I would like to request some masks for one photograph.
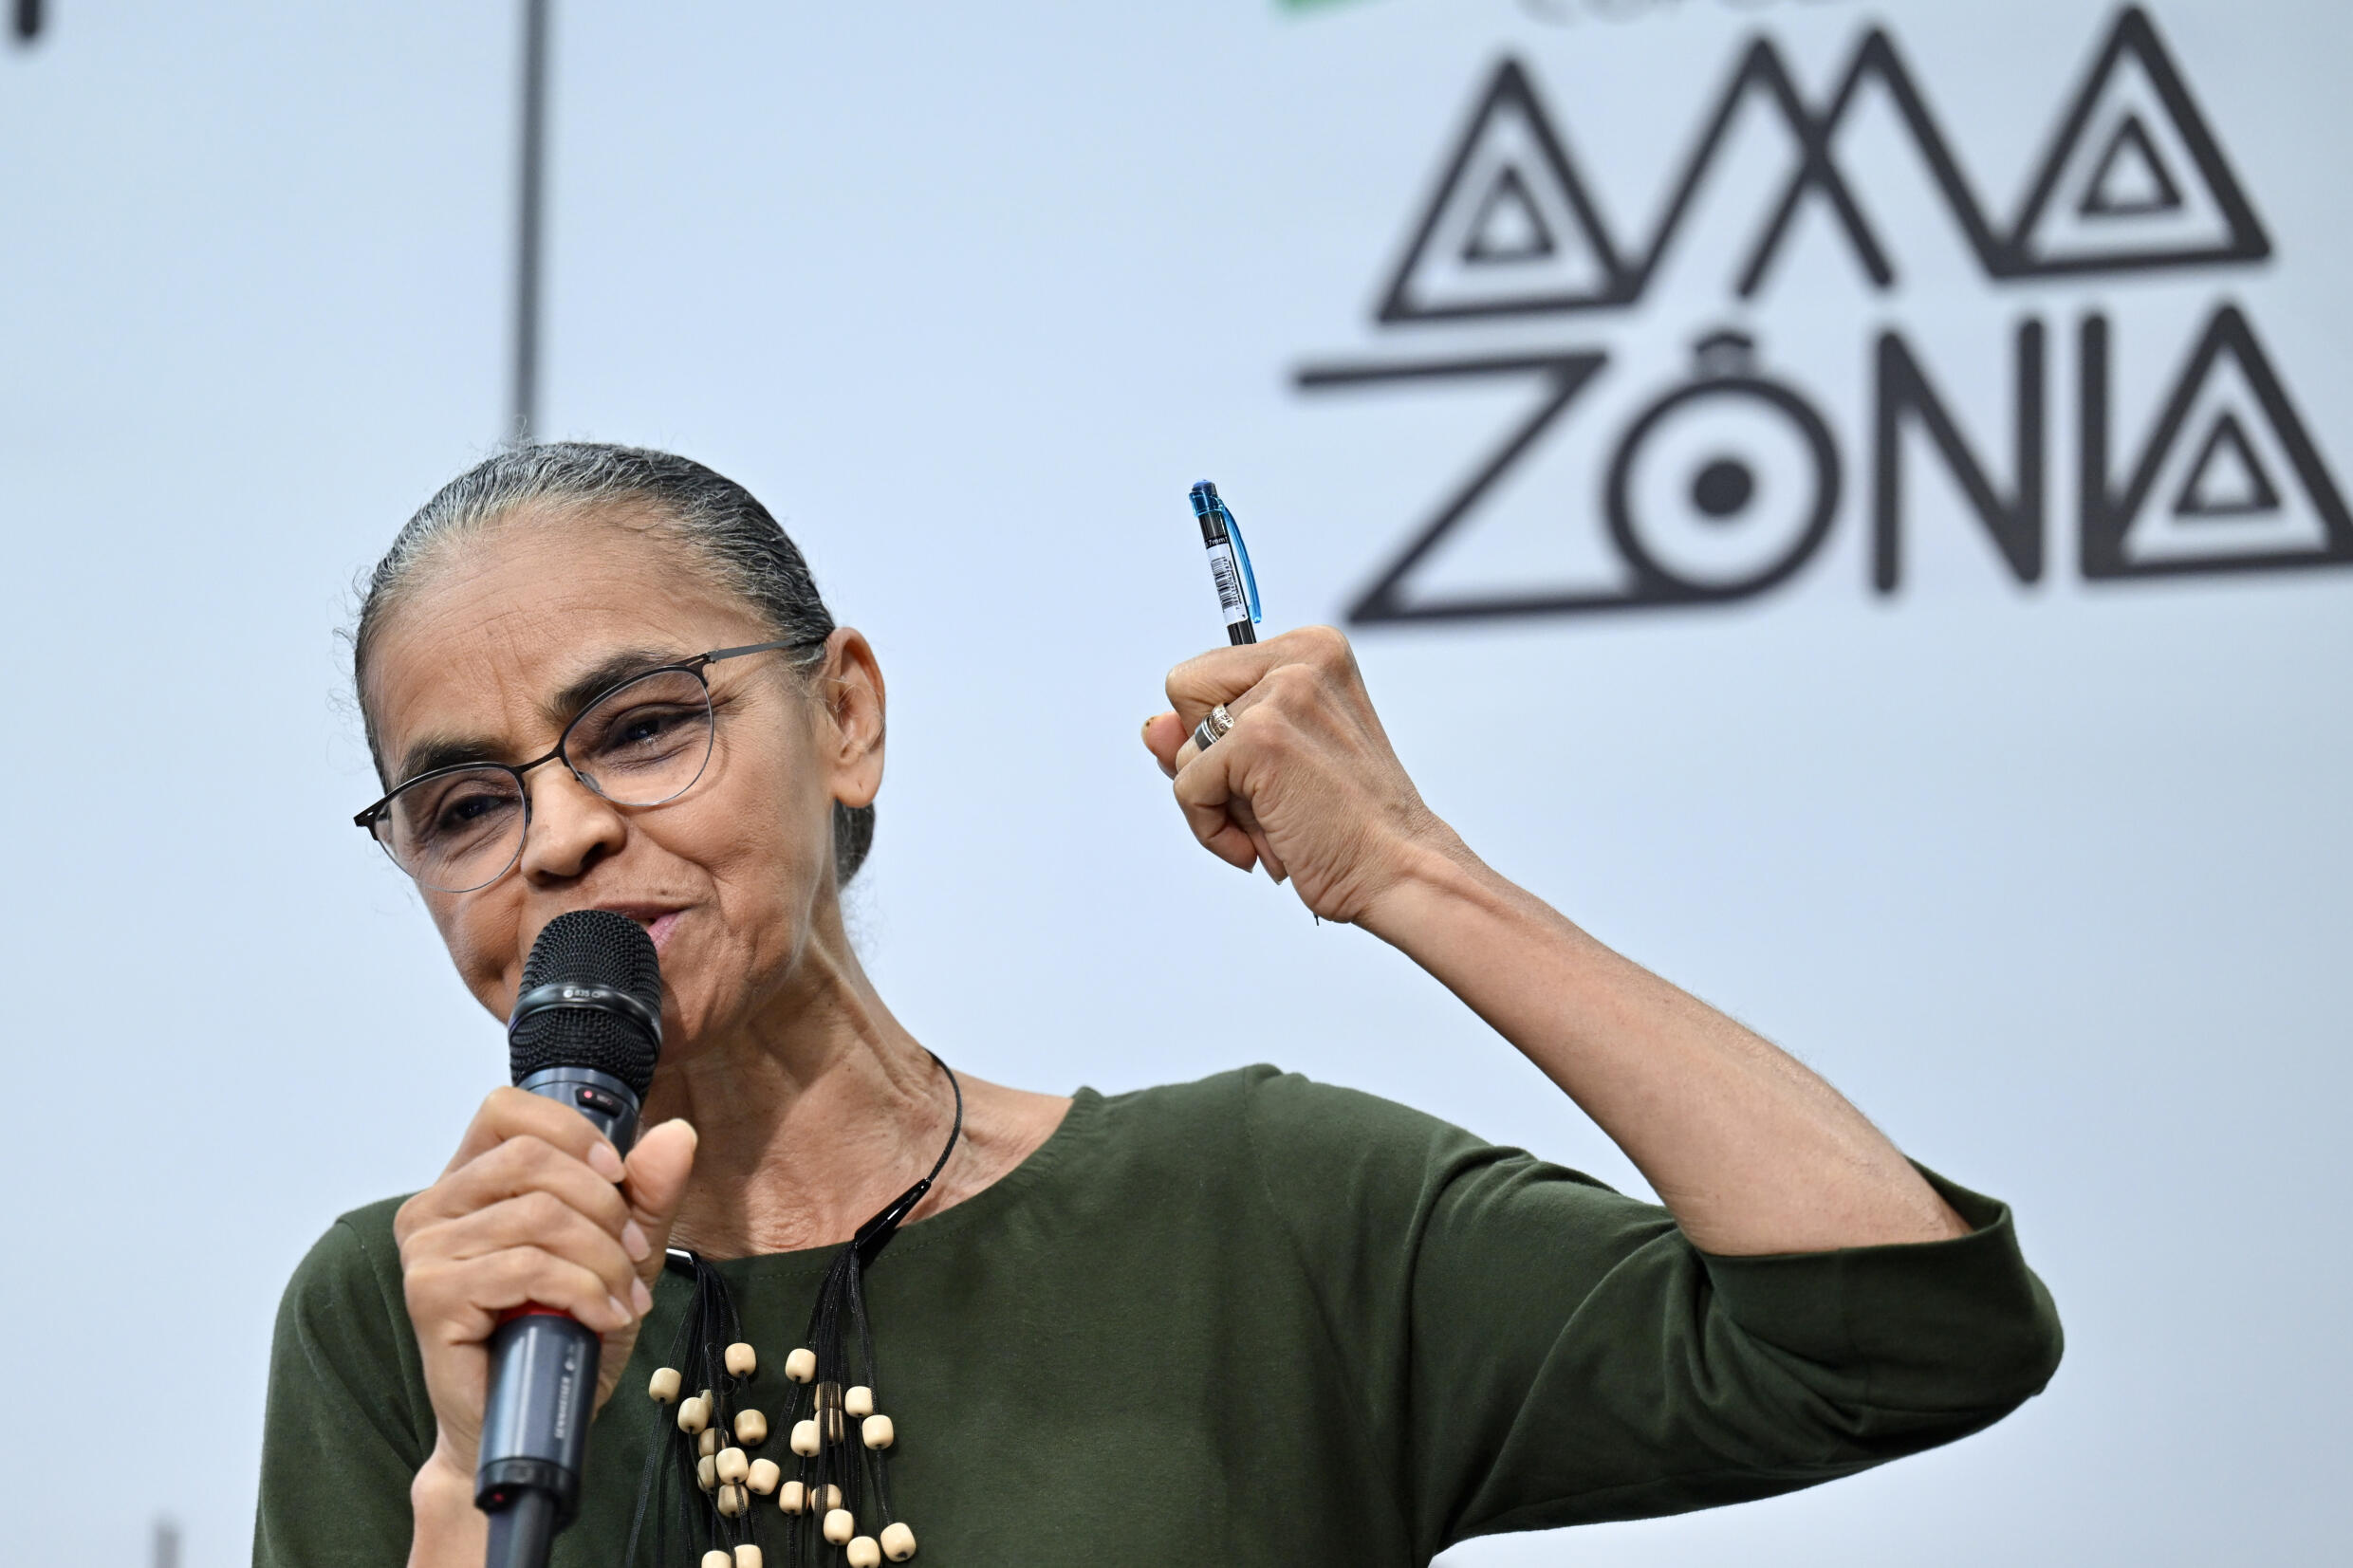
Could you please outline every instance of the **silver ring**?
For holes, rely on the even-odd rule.
[[[1197,750],[1204,752],[1233,729],[1235,721],[1223,704],[1214,704],[1193,732],[1193,739]]]

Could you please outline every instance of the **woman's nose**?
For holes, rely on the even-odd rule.
[[[577,878],[606,856],[619,851],[625,839],[626,825],[620,810],[560,764],[539,770],[537,778],[529,781],[532,790],[530,814],[520,863],[522,874],[537,883]]]

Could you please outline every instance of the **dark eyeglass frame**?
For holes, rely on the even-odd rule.
[[[391,850],[375,832],[396,797],[420,784],[459,773],[496,770],[513,776],[524,809],[523,834],[517,839],[515,858],[488,880],[470,889],[435,891],[472,892],[500,880],[519,860],[530,824],[531,797],[524,775],[548,762],[562,760],[577,781],[601,798],[611,799],[570,761],[566,747],[576,726],[616,692],[653,677],[671,673],[692,674],[702,688],[707,704],[711,698],[706,668],[717,662],[766,652],[804,650],[824,646],[825,637],[767,642],[710,651],[681,662],[651,667],[616,682],[586,702],[564,729],[554,747],[542,756],[518,766],[484,761],[453,764],[408,778],[355,816],[352,821],[391,857]],[[688,784],[663,801],[639,803],[655,806],[681,797],[698,782],[709,763]],[[406,876],[415,876],[395,858],[394,863]]]

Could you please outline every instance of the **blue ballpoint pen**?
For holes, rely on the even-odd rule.
[[[1190,492],[1191,505],[1199,524],[1232,645],[1255,643],[1254,624],[1259,618],[1258,594],[1245,542],[1232,516],[1212,481],[1195,482]]]

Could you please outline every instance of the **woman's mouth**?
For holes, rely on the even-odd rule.
[[[601,907],[623,915],[639,923],[646,932],[658,952],[662,951],[683,911],[656,906],[615,904]]]

